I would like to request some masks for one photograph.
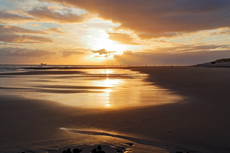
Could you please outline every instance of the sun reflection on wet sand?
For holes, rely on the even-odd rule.
[[[106,107],[110,107],[112,105],[110,103],[106,103],[105,105]]]
[[[32,98],[49,100],[61,103],[61,104],[78,107],[85,108],[119,109],[125,107],[134,107],[141,106],[156,105],[176,102],[182,98],[170,92],[171,91],[166,90],[154,85],[152,85],[147,82],[143,81],[147,76],[146,74],[142,74],[138,72],[125,69],[94,69],[90,70],[86,69],[80,71],[85,72],[79,74],[51,75],[33,75],[16,76],[6,83],[5,82],[5,87],[11,87],[14,94],[18,94],[25,97]],[[22,87],[28,89],[21,89]],[[0,92],[4,92],[1,89]],[[20,88],[18,90],[15,88]]]
[[[106,69],[95,69],[91,70],[79,70],[82,72],[70,73],[72,72],[53,74],[48,71],[48,74],[39,75],[37,70],[35,75],[15,75],[12,77],[2,77],[0,80],[0,94],[4,95],[28,97],[27,101],[34,101],[30,98],[45,100],[37,102],[46,103],[50,106],[45,108],[43,112],[43,104],[41,112],[48,116],[40,117],[40,111],[35,112],[38,120],[38,125],[42,127],[42,130],[51,129],[63,126],[77,128],[86,128],[87,131],[91,127],[106,129],[108,124],[109,131],[105,132],[100,135],[84,134],[78,132],[80,131],[72,131],[68,130],[59,132],[61,131],[52,130],[51,135],[52,137],[54,132],[56,132],[54,140],[50,145],[46,143],[54,139],[50,139],[49,141],[43,138],[39,139],[43,143],[42,147],[51,145],[53,147],[53,143],[56,143],[58,147],[63,146],[63,147],[77,145],[107,144],[108,145],[129,148],[125,143],[135,140],[135,146],[131,148],[133,153],[138,152],[149,153],[153,150],[157,150],[157,152],[165,152],[165,149],[156,148],[150,145],[143,143],[138,139],[130,137],[126,137],[122,134],[111,135],[113,130],[121,129],[122,127],[133,126],[133,120],[129,121],[124,118],[121,123],[117,121],[113,123],[110,117],[114,115],[108,116],[108,120],[106,118],[107,114],[111,112],[106,110],[119,110],[115,111],[118,115],[125,108],[140,107],[144,106],[157,105],[176,102],[182,98],[167,90],[151,84],[149,82],[143,81],[149,76],[138,72],[125,69],[118,69],[114,70]],[[27,123],[23,123],[19,128],[26,129],[21,127],[27,126]],[[59,138],[55,138],[57,133],[62,140],[58,143]],[[100,116],[98,112],[105,113],[106,116]],[[33,103],[31,106],[25,109],[26,110],[34,107]],[[62,104],[69,107],[58,107]],[[45,124],[39,124],[43,119]],[[18,110],[24,112],[24,108]],[[125,126],[121,125],[125,122],[127,123]],[[101,118],[105,118],[105,119],[102,123]],[[69,135],[71,135],[71,139],[69,141]],[[32,111],[29,110],[29,116]],[[104,122],[110,120],[112,122]]]

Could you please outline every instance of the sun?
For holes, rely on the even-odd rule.
[[[122,54],[123,51],[127,50],[127,47],[126,46],[114,41],[109,39],[110,38],[99,38],[98,40],[97,38],[95,45],[92,47],[96,49],[94,50],[105,49],[107,50],[105,51],[116,51],[115,55],[116,54]]]
[[[86,40],[85,40],[89,49],[90,47],[92,50],[96,50],[105,49],[107,51],[115,51],[115,54],[122,54],[122,52],[129,49],[129,46],[127,45],[122,44],[116,41],[110,39],[109,36],[105,30],[93,30],[90,37],[89,35]]]

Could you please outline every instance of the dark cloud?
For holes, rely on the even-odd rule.
[[[30,21],[34,20],[32,17],[24,16],[8,12],[4,10],[1,10],[0,8],[0,22],[4,22],[3,23],[7,21],[15,22],[15,21],[19,22]]]
[[[109,34],[109,38],[112,40],[117,41],[123,44],[132,45],[140,45],[137,43],[133,42],[134,40],[130,35],[121,33],[107,33]]]
[[[106,51],[106,49],[102,49],[97,51],[91,51],[94,53],[98,53],[100,55],[106,55],[117,52],[115,51]]]
[[[1,34],[0,37],[0,41],[4,42],[13,43],[42,43],[47,42],[49,43],[54,41],[50,38],[42,37],[38,36],[26,35],[8,34]]]
[[[45,32],[40,30],[34,30],[20,27],[16,26],[2,25],[0,25],[0,34],[43,34],[41,35],[45,34],[49,34]]]
[[[74,54],[84,54],[84,52],[78,51],[62,51],[63,58],[64,57],[69,57]]]
[[[84,9],[91,13],[98,14],[101,18],[109,20],[116,22],[121,23],[121,28],[134,30],[141,38],[171,37],[180,33],[188,33],[203,30],[215,29],[223,27],[230,27],[230,20],[228,20],[230,16],[230,0],[163,0],[147,0],[143,1],[137,0],[108,0],[110,1],[102,0],[49,0],[60,4],[69,5]],[[42,1],[49,1],[47,0],[39,0]]]
[[[28,11],[28,14],[32,15],[32,16],[37,18],[41,20],[44,20],[50,22],[68,23],[76,23],[83,22],[87,17],[88,16],[84,14],[80,16],[81,15],[77,15],[73,13],[67,13],[63,14],[53,10],[46,7],[42,7],[40,8],[35,8],[32,10]]]

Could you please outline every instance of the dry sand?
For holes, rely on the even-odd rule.
[[[0,111],[0,148],[1,152],[18,152],[35,150],[44,151],[54,148],[60,148],[73,145],[79,142],[84,142],[84,135],[75,137],[68,132],[63,132],[60,127],[76,129],[97,130],[106,131],[110,133],[116,132],[120,135],[128,135],[137,138],[129,140],[140,144],[158,146],[172,152],[179,150],[191,152],[218,153],[229,153],[230,149],[229,145],[230,141],[230,101],[230,92],[230,69],[224,68],[179,67],[153,67],[151,68],[133,68],[132,70],[149,74],[148,81],[174,92],[185,97],[183,100],[176,103],[149,107],[127,108],[119,110],[101,109],[87,110],[74,107],[64,106],[57,103],[47,101],[26,99],[27,98],[12,96],[1,96]],[[92,138],[92,145],[96,143]]]

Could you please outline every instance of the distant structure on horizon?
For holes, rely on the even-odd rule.
[[[41,66],[45,66],[46,64],[41,63]]]

